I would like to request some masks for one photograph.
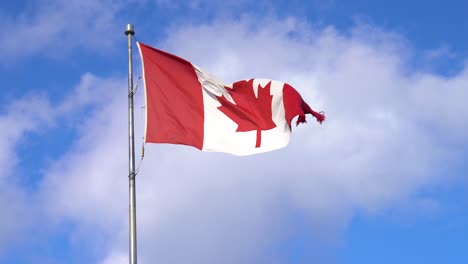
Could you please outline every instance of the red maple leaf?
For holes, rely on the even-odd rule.
[[[258,86],[258,97],[255,96],[253,84],[253,79],[246,81],[240,81],[233,84],[233,88],[226,88],[235,103],[234,105],[223,96],[217,97],[222,106],[217,108],[221,111],[238,125],[236,132],[257,131],[256,143],[255,147],[258,148],[261,144],[261,131],[275,128],[277,126],[272,119],[272,95],[270,95],[270,91],[271,81],[264,87]]]

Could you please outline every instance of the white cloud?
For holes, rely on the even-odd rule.
[[[127,264],[128,262],[128,257],[126,251],[125,253],[119,252],[120,253],[116,253],[110,256],[100,263],[103,264]]]
[[[311,232],[313,238],[326,246],[333,246],[353,214],[381,212],[394,206],[429,199],[417,196],[420,190],[437,182],[440,175],[432,173],[433,168],[459,148],[445,144],[446,139],[467,143],[468,109],[461,100],[466,97],[468,76],[466,70],[451,78],[405,69],[405,45],[399,37],[374,28],[358,28],[347,36],[332,28],[316,29],[293,19],[278,21],[247,17],[240,21],[225,21],[206,25],[176,28],[163,44],[165,48],[185,57],[227,81],[256,77],[274,78],[293,84],[314,109],[327,111],[328,119],[322,126],[312,122],[294,129],[292,143],[288,148],[267,154],[242,158],[213,153],[201,153],[194,149],[180,146],[156,145],[147,146],[147,155],[137,178],[139,256],[142,263],[160,262],[169,263],[250,263],[275,262],[281,257],[270,252],[293,232],[304,229]],[[45,203],[55,202],[50,215],[55,219],[67,219],[96,232],[109,251],[101,256],[104,263],[123,261],[127,246],[127,145],[126,84],[103,86],[113,92],[119,85],[121,93],[112,93],[84,123],[77,142],[48,170],[41,191]],[[308,226],[291,227],[292,215],[299,215]],[[137,136],[142,134],[141,111],[137,108]],[[94,86],[95,79],[85,77],[80,87]],[[445,131],[444,138],[427,127]],[[87,243],[91,248],[96,241],[89,239]]]
[[[0,206],[2,210],[2,225],[0,225],[0,256],[12,246],[31,240],[26,234],[32,228],[37,232],[33,227],[47,224],[43,217],[48,213],[44,210],[50,204],[42,204],[34,191],[26,186],[23,174],[25,170],[17,170],[21,166],[22,154],[19,150],[30,151],[29,134],[41,134],[65,124],[79,128],[79,123],[84,121],[80,118],[76,118],[84,108],[91,109],[106,101],[109,97],[109,87],[117,87],[121,82],[110,78],[105,80],[97,78],[90,74],[84,74],[79,85],[72,89],[69,95],[58,104],[52,103],[45,94],[31,93],[4,106],[0,119],[0,166],[5,173],[0,174]]]
[[[2,223],[0,226],[0,256],[4,250],[8,250],[8,245],[14,245],[24,239],[23,232],[31,222],[32,216],[36,214],[36,207],[30,203],[31,198],[21,185],[20,175],[16,169],[20,159],[15,151],[20,143],[22,143],[26,134],[33,132],[37,132],[50,122],[50,113],[51,109],[47,100],[42,96],[38,96],[30,95],[12,102],[3,109],[0,118],[0,168],[4,171],[0,175],[0,206],[2,209]]]

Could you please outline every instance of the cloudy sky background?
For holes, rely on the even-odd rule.
[[[148,145],[137,179],[138,255],[140,263],[461,263],[468,261],[467,244],[468,188],[466,158],[468,154],[468,42],[460,31],[468,25],[462,1],[391,3],[320,1],[202,1],[38,0],[1,3],[0,71],[3,83],[0,116],[0,204],[2,211],[0,230],[0,263],[128,263],[127,96],[127,42],[123,32],[127,23],[134,23],[138,40],[181,56],[228,82],[254,77],[276,79],[292,84],[314,109],[325,111],[328,119],[322,126],[312,121],[293,129],[293,139],[288,148],[255,156],[237,157],[219,153],[203,153],[185,146]],[[139,149],[143,132],[143,92],[141,88],[136,95],[136,143]],[[135,78],[141,73],[139,57],[135,49]]]

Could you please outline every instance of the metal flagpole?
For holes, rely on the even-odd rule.
[[[133,76],[132,53],[132,37],[135,33],[134,30],[134,26],[131,24],[127,24],[125,33],[128,38],[128,106],[129,128],[129,198],[129,264],[137,264],[137,250],[136,227],[136,204],[135,181],[135,157],[134,134],[134,111],[133,100],[134,96],[133,85]]]

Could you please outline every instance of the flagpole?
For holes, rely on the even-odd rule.
[[[125,33],[128,39],[128,112],[129,122],[128,126],[129,130],[129,196],[129,264],[137,264],[137,249],[136,226],[136,203],[135,180],[135,157],[134,134],[134,111],[133,100],[134,96],[133,85],[133,76],[132,53],[132,37],[135,33],[133,24],[127,24]]]

